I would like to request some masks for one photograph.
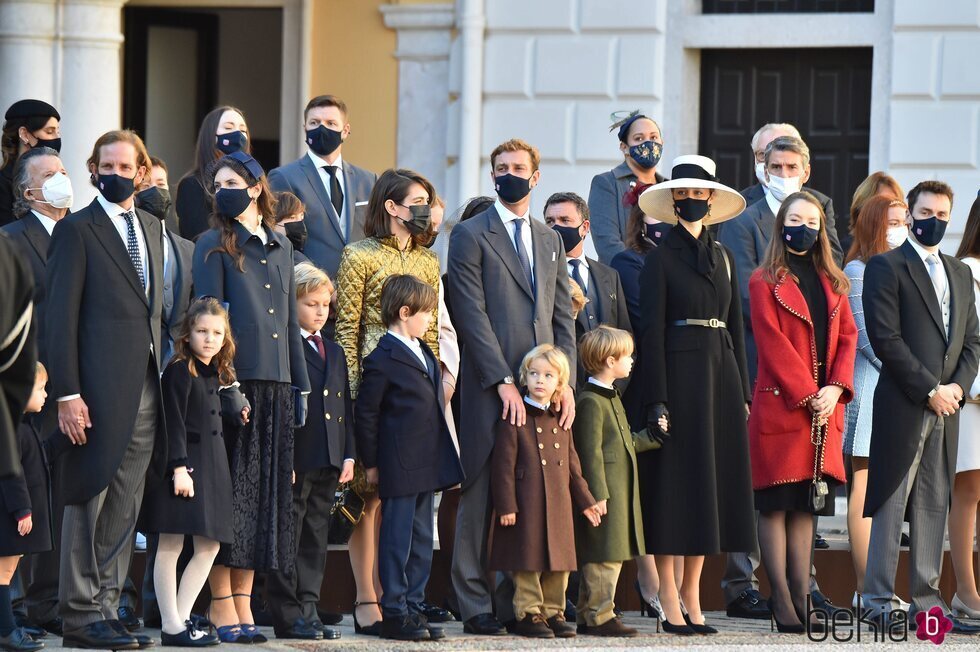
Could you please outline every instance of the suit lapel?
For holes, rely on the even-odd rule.
[[[608,275],[611,269],[594,260],[589,258],[590,282],[594,282],[594,295],[597,301],[595,312],[600,323],[615,323],[612,307],[617,298],[615,294],[615,280]]]
[[[33,213],[29,213],[22,218],[24,223],[25,235],[41,261],[46,265],[47,253],[48,246],[50,242],[50,236],[37,217]]]
[[[491,244],[492,248],[503,261],[506,267],[512,276],[529,297],[534,298],[530,285],[524,273],[517,255],[514,242],[500,216],[494,207],[485,212],[488,226],[483,235]],[[535,251],[535,263],[539,257]],[[534,245],[534,238],[532,233],[532,245]]]
[[[758,215],[756,219],[757,223],[767,242],[771,241],[775,220],[775,216],[764,197],[763,197]]]
[[[326,367],[325,362],[320,356],[318,351],[315,351],[308,341],[304,340],[303,345],[304,354],[307,362],[319,370],[324,371]]]
[[[958,299],[964,296],[964,292],[973,292],[972,279],[971,273],[971,283],[965,288],[961,285],[959,275],[955,274],[952,270],[945,254],[939,254],[946,272],[950,306],[950,329],[951,333],[953,328],[954,320],[957,316]],[[948,336],[947,343],[948,345],[952,338]]]
[[[306,176],[323,207],[328,221],[336,233],[340,238],[344,242],[348,241],[340,228],[339,219],[327,193],[320,172],[309,157],[304,155],[300,164]]]
[[[812,320],[808,306],[797,284],[789,273],[785,273],[774,286],[773,291],[775,297],[780,305],[789,312],[802,320],[812,327]]]
[[[910,243],[906,242],[902,247],[909,273],[921,296],[935,324],[946,339],[946,330],[943,324],[941,310],[931,278],[926,270],[925,265],[915,249]],[[946,277],[949,278],[949,272]]]
[[[529,216],[529,220],[532,238],[532,249],[534,253],[534,260],[533,264],[535,284],[535,292],[542,288],[544,279],[549,277],[549,271],[556,264],[565,264],[565,256],[563,251],[558,251],[553,244],[555,240],[553,231],[542,223]]]
[[[153,308],[158,305],[162,307],[164,277],[163,266],[163,222],[151,214],[139,209],[134,206],[134,212],[141,225],[146,246],[148,259],[147,264],[150,280],[148,305]],[[174,249],[174,255],[178,255]]]
[[[149,302],[128,252],[123,244],[115,227],[96,198],[90,205],[94,219],[91,225],[96,235],[96,239],[103,247],[128,281],[133,290],[140,296],[143,301],[149,306]],[[149,241],[146,246],[149,250]]]

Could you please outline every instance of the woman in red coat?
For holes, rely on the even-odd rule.
[[[759,512],[759,544],[771,587],[770,608],[780,631],[802,633],[810,571],[814,515],[833,515],[835,488],[845,481],[842,448],[844,403],[851,401],[857,332],[848,301],[849,282],[832,257],[823,210],[818,200],[807,192],[796,192],[785,199],[776,217],[773,235],[764,260],[749,282],[752,323],[758,345],[758,373],[749,423],[749,440],[756,508]]]

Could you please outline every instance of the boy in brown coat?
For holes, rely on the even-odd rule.
[[[498,423],[492,461],[491,489],[497,520],[494,527],[490,564],[493,570],[512,571],[515,590],[513,603],[517,622],[515,634],[536,638],[575,637],[575,629],[564,620],[565,594],[569,572],[577,568],[573,533],[574,519],[573,502],[594,527],[602,520],[599,508],[582,475],[571,432],[560,428],[550,403],[560,396],[569,378],[569,364],[565,354],[551,344],[537,346],[525,356],[521,368],[521,382],[527,386],[525,398],[527,418],[525,424],[502,420]]]

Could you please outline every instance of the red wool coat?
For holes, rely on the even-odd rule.
[[[752,327],[758,347],[758,373],[748,426],[753,487],[757,489],[813,479],[815,447],[811,442],[811,413],[807,403],[818,393],[816,349],[808,306],[796,282],[790,274],[784,274],[775,286],[763,280],[761,269],[752,274],[749,285]],[[853,378],[857,333],[847,296],[834,293],[830,280],[820,275],[827,299],[828,331],[826,347],[826,384],[840,386],[844,391],[828,424],[823,473],[841,482],[845,481],[842,450],[842,434],[844,426],[844,404],[853,399]]]

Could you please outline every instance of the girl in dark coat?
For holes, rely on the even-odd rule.
[[[46,460],[37,431],[26,418],[21,423],[17,432],[22,472],[18,475],[4,477],[0,482],[0,504],[3,513],[0,517],[0,649],[18,652],[32,652],[44,647],[43,643],[35,641],[23,629],[17,627],[12,608],[10,583],[22,555],[50,551],[52,547],[51,526],[49,518],[49,480]],[[25,415],[41,412],[47,395],[44,388],[48,375],[43,365],[37,363],[34,386],[25,408]]]
[[[844,403],[851,401],[857,332],[847,297],[850,284],[833,259],[821,203],[807,192],[789,195],[777,213],[772,238],[763,261],[749,282],[752,322],[759,353],[758,374],[749,426],[755,505],[759,512],[759,536],[762,559],[772,589],[770,607],[780,631],[802,633],[810,575],[814,514],[833,515],[835,488],[845,480],[842,449]],[[821,487],[823,507],[815,503],[812,493]]]
[[[190,619],[191,609],[207,579],[221,542],[228,543],[233,540],[232,515],[233,504],[231,479],[223,437],[220,390],[236,382],[232,366],[235,350],[227,312],[215,298],[202,298],[193,303],[188,310],[175,345],[175,356],[162,375],[162,393],[168,443],[168,477],[156,479],[148,488],[143,505],[142,531],[160,534],[153,577],[161,615],[163,645],[186,647],[200,647],[217,643],[216,637],[194,627]],[[179,589],[177,583],[177,563],[184,545],[185,535],[193,536],[193,555],[182,574]],[[241,412],[241,420],[247,422],[248,407]]]
[[[737,216],[745,206],[740,194],[714,180],[715,163],[702,155],[675,158],[672,180],[645,190],[638,201],[645,214],[678,225],[665,236],[663,244],[648,254],[641,277],[641,306],[645,330],[640,348],[649,432],[659,432],[658,418],[668,415],[669,435],[661,450],[638,455],[646,551],[655,555],[660,578],[660,598],[666,617],[663,623],[665,630],[685,634],[695,633],[685,622],[681,599],[691,623],[706,631],[700,608],[699,585],[704,555],[754,549],[755,538],[746,424],[749,390],[736,271],[729,252],[713,240],[706,226]],[[684,556],[683,580],[678,595],[674,565],[675,556]]]

